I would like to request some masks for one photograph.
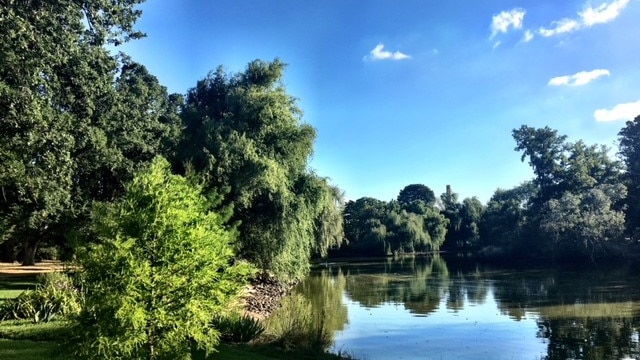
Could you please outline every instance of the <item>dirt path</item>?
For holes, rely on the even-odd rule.
[[[63,263],[59,261],[47,261],[43,262],[39,262],[32,266],[23,266],[19,263],[0,263],[0,276],[11,276],[34,275],[65,270],[68,268],[68,264]]]

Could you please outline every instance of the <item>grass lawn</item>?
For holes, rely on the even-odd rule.
[[[58,347],[55,342],[46,341],[16,340],[0,339],[0,359],[7,360],[28,360],[65,359],[65,357],[56,355],[56,351]]]
[[[0,276],[0,301],[17,297],[20,294],[25,290],[30,289],[34,289],[36,284],[36,276]]]

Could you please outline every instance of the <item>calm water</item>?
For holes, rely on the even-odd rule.
[[[347,352],[365,360],[386,359],[640,359],[640,276],[627,268],[610,268],[606,270],[504,270],[456,261],[456,265],[439,257],[435,258],[348,264],[329,264],[316,270],[296,290],[298,297],[303,296],[314,313],[320,315],[333,340],[332,350]]]

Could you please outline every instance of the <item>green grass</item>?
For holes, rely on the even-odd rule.
[[[35,324],[26,320],[12,320],[0,322],[0,339],[22,340],[41,341],[51,341],[62,340],[68,337],[69,333],[69,323],[65,321],[61,321],[43,322]]]
[[[1,301],[18,297],[24,290],[19,290],[3,289],[5,290],[0,290],[0,301]]]
[[[16,340],[0,339],[0,359],[7,360],[38,360],[49,359],[64,360],[68,358],[63,355],[59,355],[58,346],[55,342],[46,341],[48,342],[25,340]]]
[[[10,277],[4,276],[0,278],[0,301],[14,298],[20,295],[24,290],[34,289],[36,284],[36,280],[35,276],[28,276]]]

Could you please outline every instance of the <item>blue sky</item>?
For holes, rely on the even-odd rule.
[[[298,98],[306,122],[312,124],[319,132],[311,167],[344,190],[348,199],[370,196],[386,201],[396,197],[400,189],[411,183],[423,183],[440,195],[448,184],[463,197],[477,196],[485,203],[497,188],[510,188],[532,177],[532,172],[514,148],[511,130],[523,124],[536,127],[550,126],[571,139],[615,147],[618,133],[625,121],[640,113],[640,0],[577,1],[573,0],[480,1],[464,0],[324,0],[320,1],[274,0],[158,1],[145,2],[138,26],[149,37],[125,45],[122,50],[146,66],[172,92],[184,93],[220,64],[233,73],[241,71],[253,59],[272,60],[277,57],[289,64],[285,78],[288,92]]]

